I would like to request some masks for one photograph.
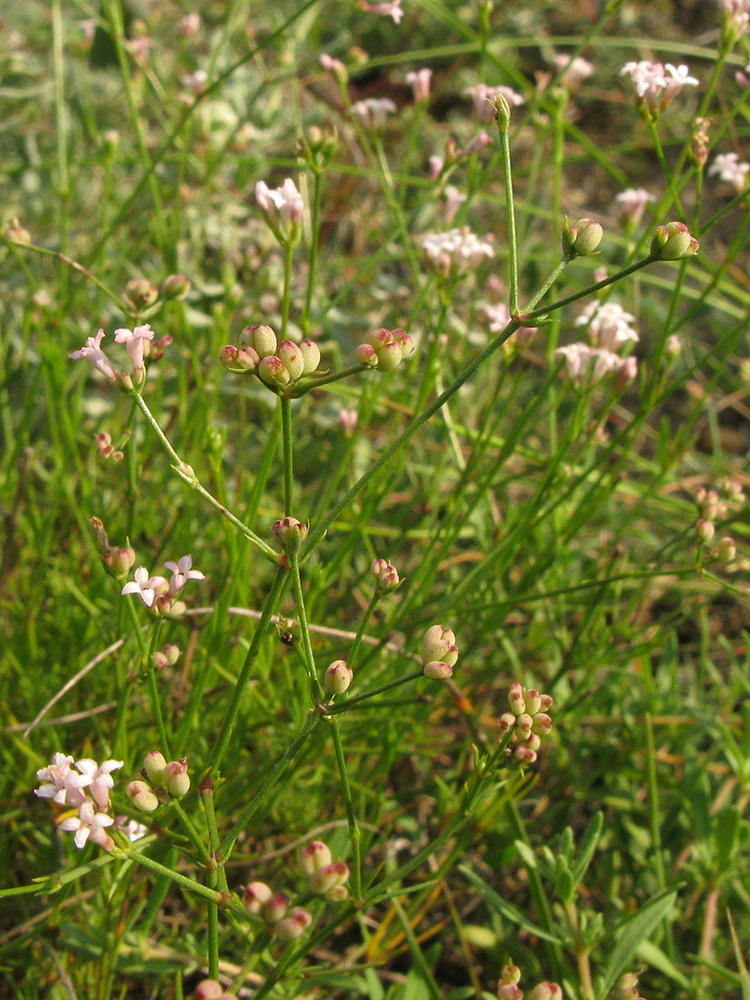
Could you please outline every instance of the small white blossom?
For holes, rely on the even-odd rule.
[[[564,357],[568,375],[579,386],[584,385],[590,370],[593,381],[599,381],[608,373],[614,370],[619,370],[624,360],[617,355],[605,349],[592,347],[583,343],[576,343],[555,350],[554,354]]]
[[[434,271],[443,277],[451,276],[456,277],[466,274],[476,269],[485,258],[494,257],[495,252],[490,242],[479,238],[466,227],[436,234],[429,234],[421,239],[421,244],[430,265]]]
[[[368,98],[353,103],[351,109],[358,119],[363,128],[372,132],[381,130],[385,127],[388,114],[397,112],[397,108],[394,102],[387,98]]]
[[[104,813],[95,811],[94,803],[87,799],[79,808],[77,817],[69,817],[58,824],[60,829],[69,832],[75,831],[74,840],[77,848],[82,849],[89,839],[93,842],[105,847],[112,844],[111,838],[104,833],[104,829],[114,823],[114,818]]]
[[[462,203],[466,201],[468,196],[459,191],[455,186],[447,185],[444,192],[445,202],[445,222],[450,225]]]
[[[653,111],[663,111],[685,85],[698,85],[700,80],[689,75],[689,68],[684,63],[676,67],[670,63],[652,63],[648,61],[635,62],[631,61],[624,65],[619,74],[629,76],[636,92],[639,105],[644,106]]]
[[[134,580],[124,584],[120,595],[137,594],[145,606],[152,607],[157,593],[164,593],[169,589],[166,579],[161,576],[150,576],[146,567],[142,566],[135,569]]]
[[[430,86],[432,70],[428,68],[423,68],[415,72],[408,72],[405,77],[407,83],[411,85],[413,92],[415,103],[423,103],[428,101],[430,92]]]
[[[145,349],[145,343],[153,340],[154,334],[149,324],[144,324],[131,330],[124,328],[116,329],[114,338],[117,343],[125,343],[137,379],[141,379],[143,372],[143,364]]]
[[[620,305],[614,302],[601,303],[594,301],[587,304],[575,321],[575,326],[587,326],[592,344],[613,352],[627,342],[636,342],[639,338],[637,332],[631,325],[635,317],[624,311]]]
[[[109,806],[109,793],[114,784],[111,772],[124,766],[124,762],[112,759],[104,761],[100,766],[94,759],[85,758],[76,762],[75,767],[89,779],[88,790],[100,810],[106,810]]]
[[[389,2],[371,3],[366,0],[360,0],[360,8],[368,12],[391,17],[396,24],[399,24],[405,14],[401,9],[401,4],[402,0],[389,0]]]
[[[263,181],[258,181],[255,188],[256,201],[267,223],[282,244],[291,241],[297,242],[301,234],[301,225],[304,209],[304,202],[292,179],[286,178],[280,187],[272,189]]]
[[[739,155],[734,152],[723,154],[718,154],[708,170],[708,175],[718,175],[719,179],[731,185],[738,194],[746,189],[746,176],[750,169],[750,164],[739,159]]]
[[[480,121],[490,120],[494,115],[494,109],[493,105],[499,93],[503,96],[510,107],[523,105],[525,98],[508,86],[492,86],[482,83],[478,84],[464,88],[464,93],[472,97],[476,114]]]
[[[97,370],[108,378],[112,382],[116,381],[119,377],[106,354],[101,348],[101,342],[105,335],[103,329],[99,329],[95,337],[88,337],[86,343],[80,350],[67,354],[70,359],[74,359],[86,358]]]
[[[192,579],[201,580],[206,577],[202,572],[192,569],[192,557],[188,554],[179,559],[178,564],[171,561],[165,563],[165,568],[169,570],[173,575],[169,584],[169,593],[174,596],[177,592],[183,588],[187,581]]]
[[[86,799],[85,788],[92,782],[89,775],[72,770],[73,757],[59,753],[55,753],[51,764],[37,771],[37,778],[41,783],[39,788],[35,789],[35,795],[44,798],[50,798],[58,804],[64,804],[78,808]]]

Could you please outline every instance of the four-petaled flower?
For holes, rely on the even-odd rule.
[[[132,331],[126,328],[116,329],[114,338],[117,343],[125,343],[137,379],[141,380],[143,373],[143,366],[145,342],[153,340],[154,334],[149,324],[135,327]]]
[[[114,818],[104,813],[95,811],[94,803],[88,799],[79,807],[78,816],[65,819],[59,823],[59,829],[70,832],[75,831],[74,839],[76,846],[80,849],[84,847],[88,839],[104,847],[109,847],[112,843],[111,838],[104,832],[104,828],[111,826],[114,822]]]
[[[192,557],[188,554],[179,559],[177,563],[171,561],[164,563],[165,567],[173,574],[169,584],[169,594],[176,595],[178,591],[182,589],[187,581],[191,579],[200,580],[206,578],[202,572],[192,569]]]
[[[684,63],[676,67],[670,63],[665,64],[646,61],[631,61],[624,65],[619,74],[629,76],[636,92],[638,106],[653,113],[662,112],[685,85],[698,85],[700,80],[689,75],[689,68]]]
[[[124,762],[112,759],[106,760],[100,766],[95,760],[87,758],[75,762],[76,768],[89,779],[88,790],[98,807],[103,810],[109,808],[109,793],[114,784],[111,772],[124,766]]]
[[[84,790],[91,782],[91,777],[85,773],[78,773],[72,769],[74,757],[55,752],[52,764],[37,771],[37,778],[41,783],[39,788],[35,789],[35,794],[43,798],[47,797],[59,804],[65,804],[78,808],[86,799],[86,794]]]
[[[150,608],[153,604],[157,593],[161,594],[167,591],[168,587],[166,579],[161,576],[150,576],[146,567],[140,566],[135,570],[134,580],[124,584],[120,595],[137,594],[146,607]]]
[[[100,372],[112,382],[117,381],[119,377],[108,357],[101,348],[101,342],[105,335],[103,329],[99,329],[95,337],[88,337],[85,344],[80,350],[67,354],[70,359],[86,358]]]

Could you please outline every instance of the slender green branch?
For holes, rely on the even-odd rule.
[[[312,705],[318,705],[322,697],[322,691],[316,669],[309,625],[307,618],[304,600],[304,594],[301,581],[299,561],[299,553],[294,553],[289,555],[289,561],[293,584],[298,618],[304,648]]]
[[[287,338],[291,291],[291,279],[294,245],[288,242],[284,246],[284,277],[282,301],[282,319],[280,340],[283,341]]]
[[[375,589],[363,616],[349,652],[347,661],[350,669],[354,669],[354,664],[368,624],[381,596],[379,591]]]
[[[506,205],[507,237],[509,276],[509,309],[512,316],[518,312],[519,294],[518,252],[512,179],[509,130],[510,120],[510,110],[503,98],[498,97],[498,129],[500,141]]]
[[[358,364],[326,375],[320,376],[316,378],[308,377],[292,385],[291,389],[284,393],[291,398],[298,398],[310,391],[326,385],[363,372],[368,370],[367,366]]]
[[[318,248],[320,217],[321,191],[321,169],[315,169],[313,173],[313,195],[311,215],[311,231],[308,270],[308,278],[305,303],[301,320],[301,326],[304,337],[308,334],[311,324],[312,301],[317,275]]]
[[[279,403],[281,416],[282,436],[283,482],[283,492],[284,514],[289,517],[292,513],[293,495],[293,460],[294,452],[291,409],[291,400],[280,394]]]
[[[417,679],[423,676],[422,668],[405,675],[369,691],[348,699],[344,702],[324,707],[325,714],[329,716],[341,714],[349,710],[364,701],[372,698],[384,692]]]
[[[351,879],[352,892],[355,902],[360,901],[362,888],[361,883],[361,836],[355,813],[344,753],[337,719],[330,719],[331,731],[347,816],[352,852]]]

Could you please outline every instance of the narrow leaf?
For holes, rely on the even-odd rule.
[[[462,873],[478,891],[491,911],[522,927],[530,933],[541,939],[560,945],[561,940],[536,925],[528,918],[526,914],[505,900],[490,887],[486,885],[476,873],[466,866],[462,865],[458,868]]]
[[[672,889],[660,894],[630,917],[620,928],[617,941],[612,950],[609,961],[603,975],[603,985],[601,993],[605,994],[611,989],[619,975],[626,970],[633,956],[639,947],[649,936],[654,929],[667,915],[673,906],[677,893]]]

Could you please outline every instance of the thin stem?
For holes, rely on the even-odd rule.
[[[134,392],[133,397],[156,435],[172,460],[174,470],[179,477],[239,530],[274,563],[278,562],[278,552],[274,549],[234,515],[216,498],[203,487],[191,466],[184,462],[177,453],[143,398],[139,393]]]
[[[612,275],[581,290],[555,302],[548,306],[523,313],[521,321],[535,318],[560,309],[582,298],[589,296],[597,291],[614,283],[652,263],[658,259],[655,255],[650,254],[645,257]],[[538,294],[531,302],[538,302]]]
[[[285,773],[286,769],[322,719],[322,715],[316,711],[309,716],[303,728],[271,770],[268,776],[252,800],[241,813],[237,821],[224,838],[218,849],[218,856],[222,863],[226,862],[238,837],[263,803],[266,797]]]
[[[653,144],[675,208],[682,222],[686,221],[680,200],[679,193],[675,187],[674,176],[673,172],[668,167],[655,122],[650,115],[646,115],[646,120],[651,136]]]
[[[249,915],[246,907],[238,900],[226,893],[217,891],[185,876],[180,873],[157,862],[131,846],[127,848],[121,848],[129,859],[158,874],[166,877],[185,891],[198,895],[230,911],[247,922]]]
[[[312,646],[310,631],[305,608],[304,597],[301,581],[298,552],[289,555],[289,561],[293,584],[299,624],[303,643],[311,697],[313,705],[319,705],[323,694],[317,674]]]
[[[202,863],[208,868],[212,866],[212,859],[210,854],[204,843],[202,838],[189,816],[183,808],[179,799],[173,797],[169,804],[179,818],[185,830],[187,835],[201,859]]]
[[[293,384],[293,388],[284,393],[291,398],[298,398],[310,391],[326,385],[363,372],[369,369],[365,366],[358,364],[329,374],[314,378],[306,378],[298,383]]]
[[[88,279],[113,302],[120,308],[124,315],[130,315],[130,310],[128,305],[88,269],[64,253],[47,248],[31,243],[20,243],[10,240],[6,240],[9,246],[31,251],[39,254],[53,257],[82,274]]]
[[[348,699],[344,702],[324,707],[325,714],[329,716],[340,714],[349,710],[364,701],[374,697],[379,694],[417,679],[423,676],[422,668],[398,678],[381,686]]]
[[[310,320],[312,308],[312,300],[317,274],[319,227],[321,195],[321,170],[315,169],[313,176],[313,196],[311,218],[311,234],[310,243],[308,280],[305,303],[301,320],[301,326],[304,336],[308,334],[311,324]]]
[[[331,719],[331,730],[347,816],[352,853],[351,877],[352,893],[355,903],[360,900],[362,888],[361,883],[361,836],[354,809],[345,758],[337,719]]]
[[[348,667],[353,670],[353,666],[369,621],[379,601],[381,596],[376,588],[366,609],[359,627],[351,646],[348,657]]]
[[[574,945],[574,953],[578,970],[582,1000],[593,1000],[594,994],[589,957],[591,951],[582,943],[578,915],[574,902],[569,902],[564,906],[567,917],[573,933]]]
[[[293,259],[294,247],[291,243],[286,243],[284,247],[284,278],[282,304],[281,342],[286,340],[287,334],[290,305],[291,281],[292,263]]]
[[[279,403],[281,416],[282,432],[283,485],[284,516],[290,516],[292,512],[293,498],[293,441],[291,407],[291,400],[283,396],[279,396]]]
[[[518,310],[519,293],[518,254],[512,179],[509,130],[510,120],[509,110],[506,115],[503,108],[499,108],[498,115],[498,127],[501,149],[501,158],[505,191],[507,226],[509,281],[509,307],[511,315],[515,315]]]
[[[243,697],[262,642],[270,629],[273,615],[275,614],[288,581],[288,572],[279,566],[266,598],[260,618],[233,690],[232,697],[215,744],[209,767],[210,774],[214,779],[218,776],[220,767],[227,750]]]

